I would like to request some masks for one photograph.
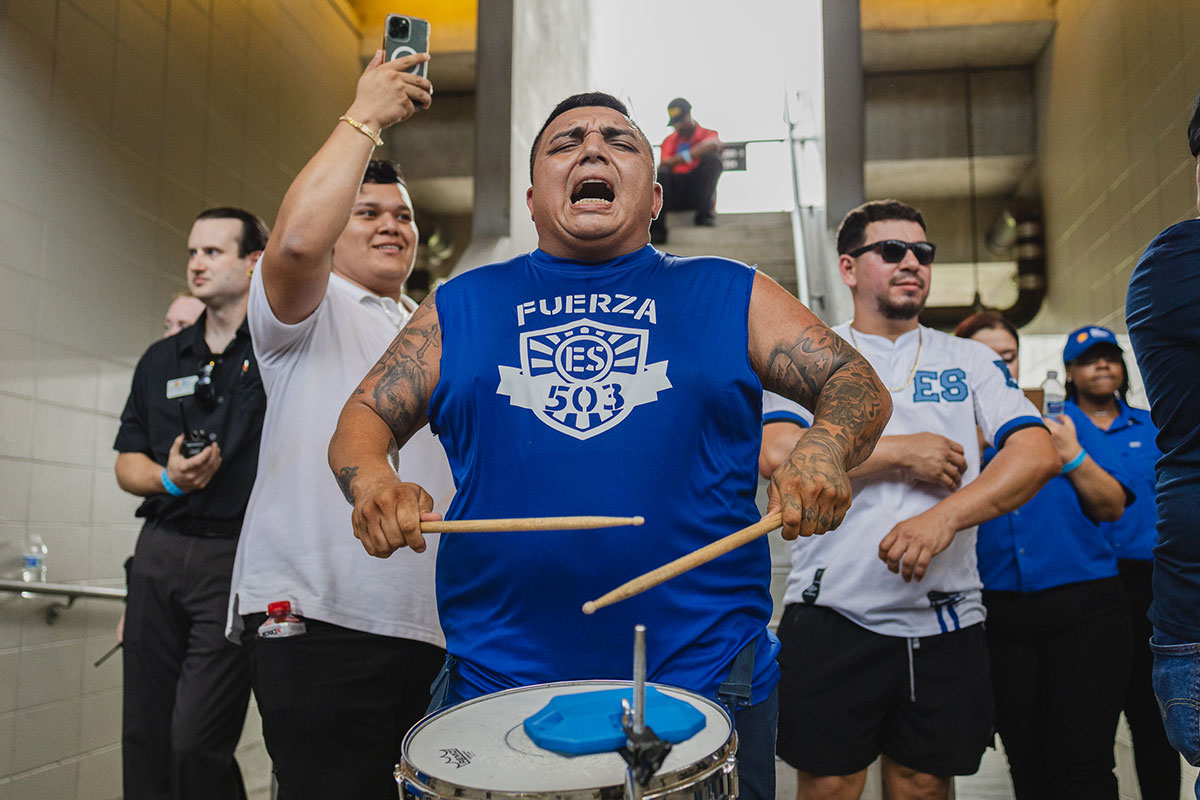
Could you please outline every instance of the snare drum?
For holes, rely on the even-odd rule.
[[[522,728],[524,720],[543,708],[554,696],[631,686],[628,681],[573,681],[522,687],[480,697],[442,711],[419,722],[404,738],[402,761],[395,772],[404,800],[536,800],[616,800],[625,796],[626,764],[617,752],[568,757],[536,746]],[[705,715],[706,727],[690,739],[675,745],[643,794],[644,800],[733,800],[738,797],[735,754],[738,742],[728,714],[721,704],[679,688],[653,684],[662,693],[687,702]]]

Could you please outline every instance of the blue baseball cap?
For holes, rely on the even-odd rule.
[[[1101,344],[1108,344],[1123,352],[1114,333],[1109,329],[1098,326],[1085,326],[1069,334],[1062,356],[1064,363],[1069,363],[1077,359],[1094,346]]]

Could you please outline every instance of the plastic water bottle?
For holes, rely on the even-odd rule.
[[[45,583],[47,578],[46,558],[48,550],[39,534],[31,534],[28,538],[28,543],[23,558],[22,580],[26,583]],[[28,592],[22,592],[22,597],[29,599],[36,597],[36,593]]]
[[[1059,380],[1057,371],[1052,370],[1047,372],[1047,376],[1041,385],[1043,393],[1043,412],[1045,416],[1057,419],[1064,413],[1064,405],[1066,397],[1066,388]]]
[[[285,600],[268,604],[268,618],[258,629],[258,637],[266,639],[271,638],[280,638],[300,635],[306,633],[306,625],[302,620],[292,614],[290,602]]]

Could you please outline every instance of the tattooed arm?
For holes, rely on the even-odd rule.
[[[798,440],[789,457],[775,470],[770,483],[768,513],[783,511],[784,539],[823,533],[839,526],[850,504],[851,492],[847,472],[868,458],[891,414],[891,397],[867,361],[769,277],[757,273],[750,302],[749,347],[750,363],[767,389],[797,402],[814,412],[813,425]]]
[[[440,375],[441,338],[434,294],[429,295],[347,401],[329,446],[329,464],[348,502],[353,505],[352,520],[354,531],[369,554],[385,558],[397,549],[407,546],[420,553],[427,547],[420,531],[420,521],[440,518],[432,513],[433,501],[429,494],[417,484],[400,482],[393,463],[399,447],[426,424],[425,410]]]

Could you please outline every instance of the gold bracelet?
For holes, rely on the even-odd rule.
[[[344,115],[339,118],[339,122],[345,122],[352,126],[373,141],[376,146],[383,146],[384,142],[379,134],[371,130],[358,121],[348,116]]]

